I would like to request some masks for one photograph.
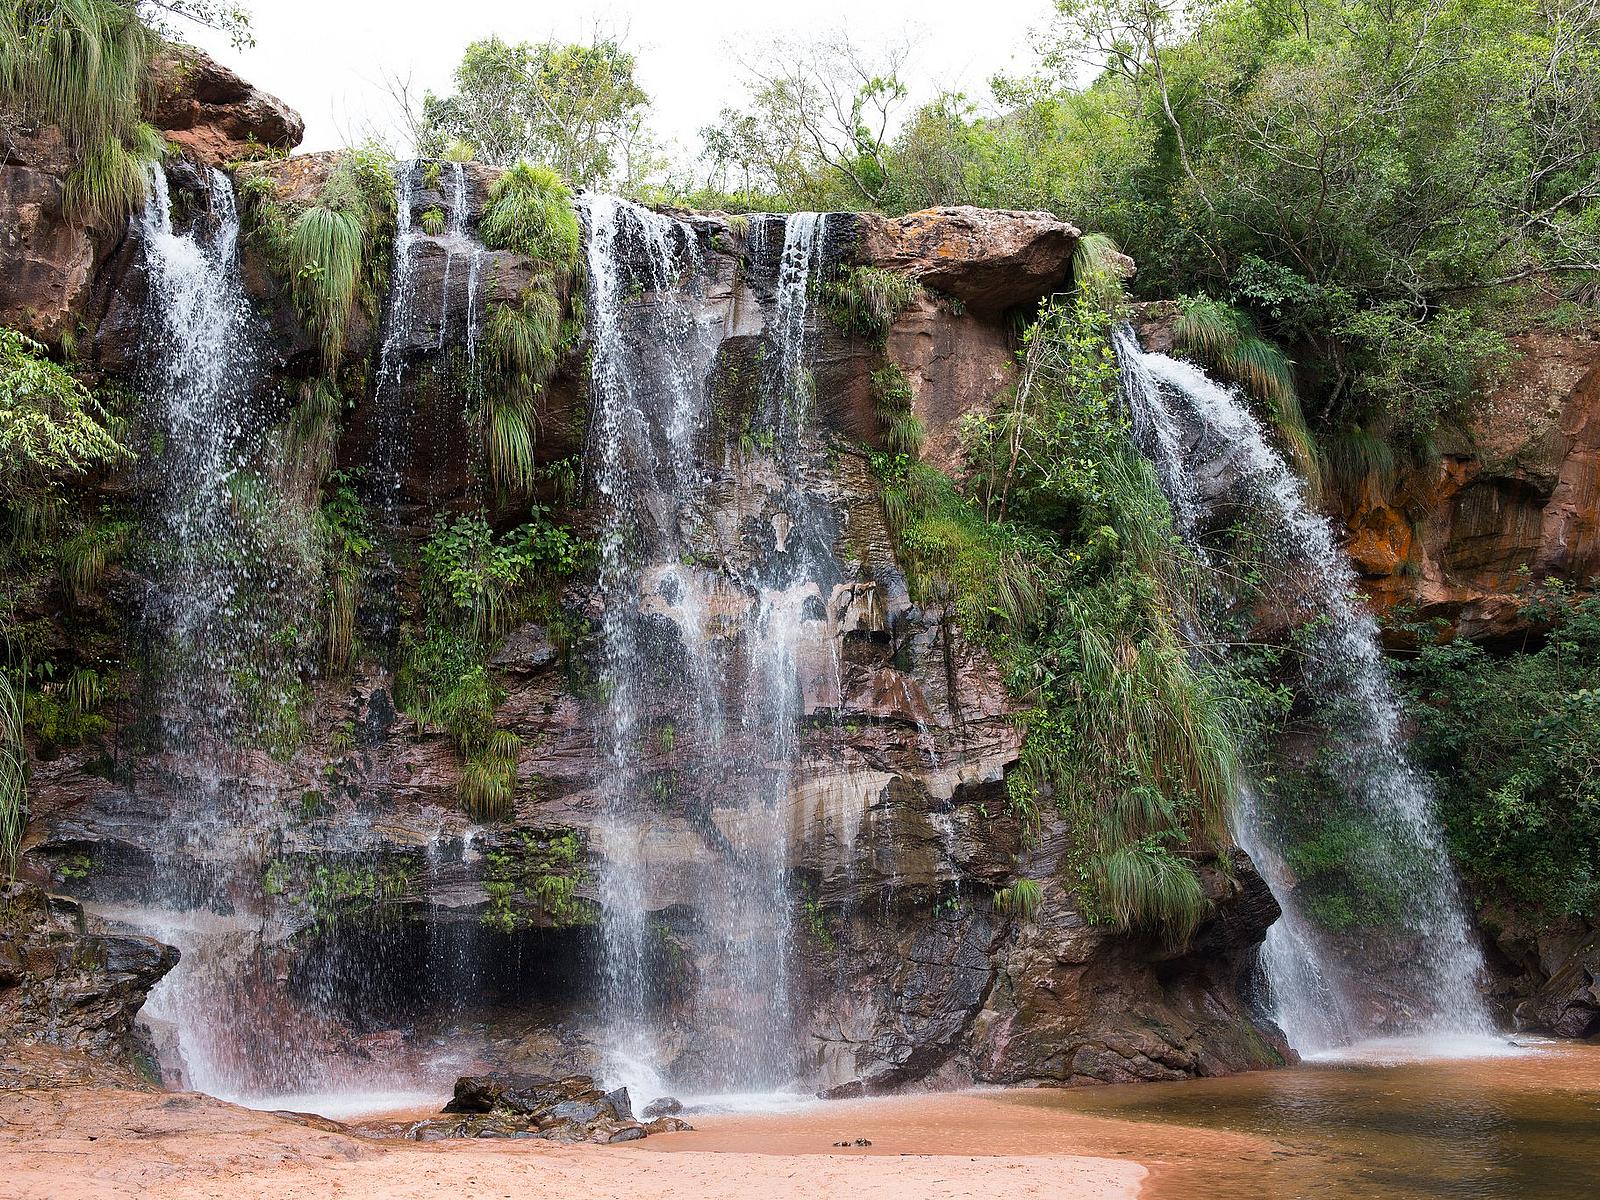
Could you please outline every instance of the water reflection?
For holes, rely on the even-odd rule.
[[[1594,1200],[1600,1186],[1600,1047],[1554,1047],[1526,1056],[1398,1065],[1315,1063],[1291,1070],[1177,1084],[1095,1089],[1061,1095],[1011,1096],[1017,1104],[1063,1105],[1081,1112],[1133,1120],[1235,1131],[1270,1138],[1277,1146],[1250,1184],[1222,1180],[1202,1162],[1181,1162],[1157,1171],[1146,1192],[1149,1196],[1190,1197],[1203,1185],[1207,1196],[1264,1196],[1279,1200],[1343,1200],[1354,1197],[1569,1200]]]

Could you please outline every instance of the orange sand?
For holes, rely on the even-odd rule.
[[[624,1147],[558,1146],[536,1141],[457,1141],[423,1144],[363,1138],[231,1106],[207,1097],[80,1089],[0,1094],[0,1200],[96,1200],[107,1197],[159,1200],[361,1200],[607,1198],[634,1200],[768,1200],[844,1196],[857,1200],[950,1200],[1005,1195],[1023,1200],[1132,1200],[1146,1172],[1136,1163],[1057,1153],[981,1157],[938,1154],[903,1157],[853,1152],[782,1154],[693,1150],[660,1154],[668,1142],[693,1135],[662,1135]]]

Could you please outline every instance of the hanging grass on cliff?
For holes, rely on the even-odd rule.
[[[378,319],[387,280],[395,219],[393,159],[380,147],[369,145],[344,152],[311,203],[298,203],[280,195],[267,168],[240,173],[250,236],[287,287],[299,318],[316,343],[325,376],[332,379],[343,363],[350,330],[358,310],[374,323]]]
[[[511,250],[532,260],[532,277],[515,303],[496,304],[488,316],[487,341],[492,377],[484,395],[481,414],[485,453],[492,485],[503,494],[528,494],[535,480],[539,396],[558,367],[563,353],[577,341],[582,325],[582,312],[575,286],[581,265],[581,232],[569,189],[554,171],[525,162],[517,162],[494,182],[479,229],[487,247]]]
[[[1024,386],[993,417],[970,417],[964,428],[969,469],[964,485],[903,455],[879,458],[886,515],[913,591],[921,602],[946,603],[962,631],[994,652],[1013,696],[1023,702],[1026,737],[1020,764],[1008,781],[1014,807],[1025,819],[1038,820],[1047,805],[1068,822],[1075,838],[1066,880],[1091,914],[1174,945],[1185,944],[1208,909],[1194,864],[1217,853],[1234,789],[1235,752],[1226,700],[1193,665],[1177,624],[1193,582],[1192,562],[1172,532],[1170,511],[1150,468],[1133,448],[1119,408],[1107,313],[1087,297],[1045,310],[1026,338]]]
[[[160,41],[140,20],[134,5],[113,0],[0,0],[0,126],[36,127],[51,124],[62,131],[75,161],[65,181],[64,204],[73,218],[107,229],[136,210],[146,196],[146,164],[164,153],[164,139],[140,118],[151,91],[151,62]]]

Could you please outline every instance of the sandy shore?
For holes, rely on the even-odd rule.
[[[720,1146],[718,1138],[743,1138],[735,1118],[712,1118],[706,1133],[663,1135],[627,1147],[562,1147],[534,1141],[464,1141],[418,1144],[353,1136],[326,1122],[301,1123],[228,1105],[206,1097],[75,1088],[0,1094],[0,1200],[99,1200],[104,1197],[180,1200],[377,1200],[470,1197],[474,1200],[625,1197],[629,1200],[742,1200],[849,1196],[853,1200],[950,1200],[1004,1195],[1019,1200],[1122,1200],[1138,1196],[1146,1171],[1135,1161],[1064,1152],[907,1153],[891,1149],[892,1139],[862,1150],[834,1151],[830,1140],[867,1135],[857,1106],[828,1106],[842,1120],[821,1118],[761,1151]]]

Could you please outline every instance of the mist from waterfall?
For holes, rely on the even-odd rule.
[[[1275,449],[1238,390],[1221,385],[1190,363],[1143,350],[1126,326],[1115,337],[1136,442],[1155,465],[1181,534],[1204,562],[1211,560],[1202,538],[1220,512],[1241,513],[1262,541],[1261,555],[1309,618],[1298,693],[1311,699],[1349,800],[1374,835],[1365,844],[1372,872],[1399,881],[1405,900],[1399,962],[1384,930],[1368,930],[1364,941],[1336,940],[1302,908],[1269,793],[1244,784],[1235,811],[1235,837],[1267,879],[1284,912],[1268,933],[1261,955],[1282,1029],[1301,1052],[1327,1051],[1386,1032],[1440,1038],[1489,1035],[1493,1030],[1477,988],[1484,964],[1433,808],[1430,786],[1408,760],[1398,704],[1383,656],[1377,623],[1356,597],[1357,578],[1328,521],[1308,505],[1303,482]],[[1421,999],[1414,1011],[1378,1013],[1358,998],[1350,982],[1362,971],[1399,973],[1406,993]]]
[[[709,388],[721,336],[703,301],[711,269],[693,226],[607,195],[583,199],[593,357],[589,468],[600,514],[599,586],[606,698],[602,749],[608,763],[600,836],[604,958],[603,997],[613,1076],[640,1095],[657,1094],[669,1083],[727,1092],[771,1091],[792,1083],[800,1064],[791,990],[794,902],[789,885],[789,798],[805,705],[801,677],[808,650],[826,646],[832,531],[816,515],[794,476],[810,394],[805,361],[810,279],[822,253],[824,218],[803,213],[787,221],[769,327],[770,349],[756,422],[767,450],[747,467],[772,510],[728,538],[708,514],[713,486],[715,414]],[[694,961],[689,1013],[696,1030],[715,1030],[691,1079],[663,1079],[670,1054],[661,1043],[670,932],[652,906],[657,889],[653,813],[687,812],[705,844],[686,933]],[[752,243],[773,218],[753,221]]]

